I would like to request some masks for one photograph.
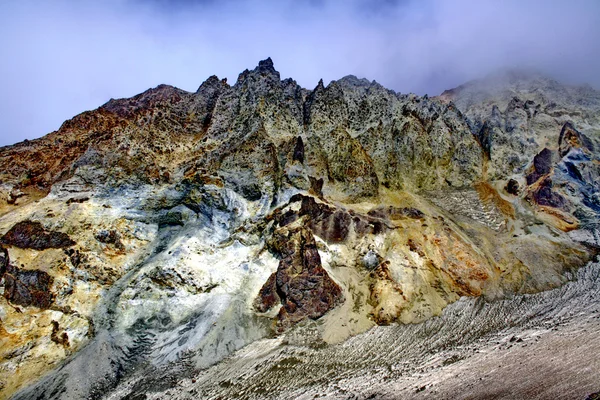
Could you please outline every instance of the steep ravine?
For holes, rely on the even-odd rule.
[[[3,247],[0,310],[0,397],[23,399],[194,397],[286,398],[329,394],[338,397],[407,397],[430,393],[429,386],[449,397],[482,397],[497,384],[497,398],[523,396],[528,387],[492,379],[489,388],[476,382],[480,375],[466,361],[485,370],[490,359],[470,352],[518,358],[521,347],[511,342],[509,353],[490,344],[510,335],[526,340],[529,336],[559,344],[561,336],[544,328],[564,320],[566,334],[586,341],[586,355],[566,346],[590,368],[576,375],[570,363],[551,374],[572,374],[572,386],[555,383],[537,394],[538,398],[564,390],[566,399],[593,392],[590,374],[598,362],[585,356],[595,351],[597,298],[600,196],[599,127],[594,118],[568,118],[594,109],[594,101],[578,114],[577,90],[555,100],[562,108],[517,118],[518,110],[539,109],[558,93],[554,80],[500,81],[513,99],[505,106],[506,92],[494,92],[478,107],[477,82],[433,98],[397,94],[374,82],[349,76],[309,91],[280,76],[269,59],[242,73],[234,85],[212,76],[194,94],[163,85],[129,99],[114,100],[65,122],[60,130],[39,139],[0,149],[1,184],[0,241]],[[459,396],[449,369],[462,367],[473,383]],[[542,385],[531,361],[523,370],[533,387]]]

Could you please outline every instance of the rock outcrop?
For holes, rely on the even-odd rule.
[[[26,221],[22,221],[13,226],[0,240],[4,244],[26,249],[43,250],[51,248],[64,248],[73,246],[76,243],[68,237],[70,236],[60,232],[46,231],[39,222]]]
[[[488,171],[489,179],[499,179],[523,172],[534,155],[538,153],[545,147],[556,147],[563,125],[576,126],[593,136],[597,136],[600,125],[600,93],[588,86],[576,87],[563,85],[556,81],[533,71],[521,70],[510,70],[491,75],[484,79],[470,82],[443,93],[439,98],[444,102],[451,102],[462,111],[490,160]]]
[[[78,115],[47,136],[0,149],[0,229],[3,302],[0,306],[0,388],[16,398],[100,398],[141,370],[208,367],[251,342],[276,334],[295,341],[339,342],[377,325],[424,322],[464,296],[492,299],[559,288],[573,271],[589,262],[598,250],[599,178],[597,92],[564,88],[554,81],[529,77],[495,81],[470,83],[434,98],[400,94],[353,75],[307,91],[291,79],[281,79],[270,58],[241,73],[233,86],[212,75],[193,94],[164,84],[129,99],[112,100],[95,110]],[[35,379],[60,365],[61,369],[32,384]],[[93,371],[89,379],[79,379],[82,371]]]
[[[269,247],[281,258],[277,271],[271,275],[259,293],[257,308],[260,312],[266,312],[277,304],[282,304],[277,316],[278,322],[278,331],[282,331],[293,324],[306,318],[317,319],[324,315],[342,300],[341,288],[333,281],[322,267],[315,240],[311,232],[304,227],[288,227],[279,229],[273,236],[269,242]]]

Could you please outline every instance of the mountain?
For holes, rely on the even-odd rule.
[[[494,180],[513,178],[523,185],[531,187],[532,181],[542,182],[542,186],[551,186],[562,198],[553,195],[546,201],[554,205],[569,203],[568,210],[579,219],[594,222],[600,209],[598,199],[597,141],[600,130],[600,93],[588,86],[579,87],[563,85],[552,79],[535,72],[526,70],[509,70],[491,75],[483,80],[470,82],[455,89],[445,91],[439,98],[445,102],[451,101],[464,112],[470,127],[484,150],[488,162],[485,168],[486,178]],[[539,173],[536,168],[544,170],[554,169],[547,179],[537,180]],[[542,159],[547,159],[547,167],[541,167]],[[580,201],[584,203],[584,208],[576,205]]]
[[[45,137],[0,148],[0,257],[3,297],[0,303],[0,397],[49,399],[241,396],[245,398],[288,398],[330,393],[341,398],[354,391],[388,397],[427,369],[441,374],[473,349],[486,349],[484,341],[511,328],[513,337],[573,314],[587,351],[580,354],[567,345],[570,357],[600,368],[593,356],[600,327],[586,318],[597,312],[599,264],[593,262],[599,248],[600,94],[592,89],[569,87],[539,75],[512,71],[471,82],[433,98],[400,94],[353,75],[307,91],[291,79],[282,80],[270,58],[241,73],[233,86],[213,75],[193,94],[164,84],[131,98],[114,100],[76,116]],[[575,372],[567,362],[568,386],[548,385],[538,396],[555,395],[557,389],[592,394],[595,374]],[[521,396],[529,390],[497,379],[486,387],[473,383],[474,396],[494,387],[508,397]],[[530,385],[542,385],[534,367],[529,371]],[[555,346],[559,337],[550,333],[543,338]],[[547,349],[540,351],[539,363],[547,362]],[[448,356],[446,361],[434,362],[429,355]],[[472,356],[473,365],[486,365],[483,359]],[[442,391],[454,398],[451,386]]]

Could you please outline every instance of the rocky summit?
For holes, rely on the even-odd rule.
[[[600,349],[600,265],[595,261],[600,245],[600,92],[588,87],[570,87],[533,72],[509,71],[468,83],[435,97],[399,94],[372,81],[349,76],[307,91],[291,79],[281,79],[270,58],[241,73],[233,86],[212,75],[193,94],[164,84],[128,99],[113,99],[95,110],[81,113],[45,137],[0,148],[0,398],[29,399],[176,398],[434,398],[582,398],[599,395]]]

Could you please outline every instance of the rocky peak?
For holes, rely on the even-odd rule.
[[[227,78],[219,79],[216,75],[212,75],[203,82],[195,93],[200,94],[207,91],[212,91],[221,89],[223,87],[230,87],[227,83]]]
[[[509,70],[489,75],[483,79],[469,82],[456,88],[444,92],[439,98],[443,101],[453,101],[466,117],[473,132],[489,150],[491,161],[489,171],[491,178],[504,178],[515,173],[522,173],[532,158],[545,147],[556,149],[559,144],[559,134],[565,122],[578,127],[586,136],[597,137],[600,133],[600,92],[586,87],[564,85],[538,72],[525,70]]]
[[[317,85],[313,91],[313,92],[317,92],[324,89],[324,84],[323,79],[319,79]]]
[[[179,365],[187,356],[195,368],[207,368],[252,341],[274,334],[290,337],[310,330],[322,340],[339,341],[368,329],[375,324],[416,323],[441,314],[444,308],[464,296],[494,299],[508,294],[546,290],[565,281],[562,271],[575,269],[591,259],[600,206],[598,193],[597,120],[592,108],[562,97],[552,106],[542,95],[518,85],[491,94],[472,83],[446,94],[457,106],[442,99],[398,94],[368,80],[349,76],[308,91],[291,79],[281,80],[270,58],[241,73],[233,87],[211,75],[194,94],[164,84],[128,99],[112,100],[96,110],[85,112],[64,123],[60,130],[34,141],[0,149],[0,243],[0,271],[5,274],[1,324],[11,336],[1,351],[19,355],[19,368],[0,360],[0,382],[11,394],[23,382],[43,374],[66,357],[65,346],[74,353],[57,377],[51,373],[19,398],[38,398],[41,393],[94,398],[98,387],[114,388],[122,377],[150,366]],[[81,365],[98,370],[97,378],[81,379]],[[54,323],[47,320],[50,306]]]
[[[137,113],[150,110],[154,108],[169,106],[180,102],[184,97],[188,96],[189,93],[169,85],[161,84],[140,94],[128,99],[112,99],[100,107],[119,116],[125,118],[131,117]]]
[[[243,71],[239,76],[236,85],[243,85],[249,82],[259,82],[263,80],[273,81],[280,82],[280,73],[276,70],[275,70],[273,62],[270,57],[265,60],[260,61],[257,67],[251,71],[247,70]]]
[[[255,69],[255,71],[267,74],[273,73],[274,74],[278,74],[280,73],[276,71],[274,67],[274,63],[270,57],[267,58],[267,59],[259,61],[258,65]]]
[[[354,75],[348,75],[344,77],[343,77],[337,81],[341,84],[347,85],[350,86],[369,87],[369,86],[377,84],[375,81],[369,81],[368,79],[364,78],[358,78]]]

